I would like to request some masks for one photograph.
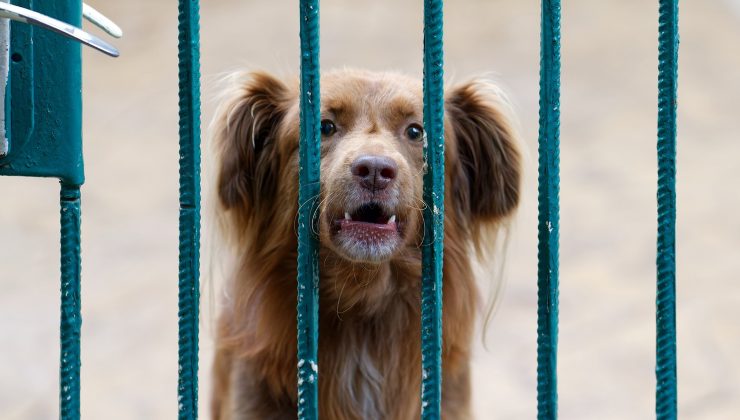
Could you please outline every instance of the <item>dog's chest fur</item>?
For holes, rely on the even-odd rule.
[[[420,262],[417,254],[410,258],[371,270],[334,264],[330,259],[322,258],[322,276],[319,353],[320,410],[322,417],[333,419],[405,419],[418,417],[420,405],[419,394],[421,375],[420,328]],[[253,338],[261,343],[252,343],[257,351],[243,360],[242,368],[232,371],[232,382],[237,392],[233,395],[232,412],[245,414],[242,418],[283,418],[273,413],[285,413],[285,419],[295,415],[296,396],[296,356],[295,317],[277,317],[275,312],[295,311],[295,295],[285,296],[286,283],[295,283],[294,266],[286,270],[284,265],[270,274],[281,277],[262,282],[266,289],[255,296],[254,304],[263,308],[251,313],[253,317],[269,317],[262,320],[253,318],[249,322],[256,324],[271,324],[271,334],[259,334]],[[451,319],[472,316],[470,309],[474,300],[474,288],[461,290],[459,281],[447,286],[445,296],[445,318]],[[458,356],[468,351],[454,346],[446,346],[443,353],[445,370],[467,370],[467,365],[459,366]],[[460,277],[470,269],[458,264],[466,259],[446,259],[445,275]],[[445,325],[445,335],[451,337],[471,333],[458,325]],[[283,320],[284,325],[277,325],[275,320]],[[263,401],[274,401],[266,406]]]
[[[321,339],[319,350],[319,364],[320,409],[322,417],[334,419],[405,419],[419,417],[420,353],[418,346],[418,322],[404,334],[398,329],[394,331],[370,325],[366,322],[322,319],[320,327]],[[284,413],[286,418],[295,418],[296,388],[294,354],[281,354],[284,349],[277,341],[274,346],[265,349],[261,355],[244,361],[243,369],[236,369],[232,378],[236,390],[232,412],[244,414],[242,418],[271,418],[277,413]],[[270,366],[288,374],[278,375],[265,371],[265,366]],[[275,405],[264,406],[264,400],[275,401]]]
[[[319,361],[321,392],[334,396],[333,401],[324,400],[329,406],[326,411],[328,418],[356,418],[360,419],[379,418],[412,418],[418,415],[418,393],[420,377],[419,323],[416,309],[409,306],[389,309],[395,312],[405,311],[402,323],[393,326],[383,325],[383,319],[328,320],[322,321],[323,334],[328,336],[326,343],[320,343]],[[398,306],[405,306],[406,302],[398,302]]]

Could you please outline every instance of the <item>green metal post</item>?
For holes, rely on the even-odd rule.
[[[10,23],[9,78],[5,92],[4,115],[7,140],[0,155],[0,175],[17,176],[52,177],[61,180],[60,205],[61,239],[60,368],[60,400],[59,417],[63,420],[76,420],[80,418],[80,369],[81,313],[80,188],[84,181],[82,145],[82,102],[81,49],[79,43],[63,37],[53,31],[14,21]],[[15,0],[12,5],[23,7],[79,28],[82,20],[82,2],[78,0]]]
[[[180,164],[179,253],[178,368],[178,411],[179,419],[196,419],[198,414],[198,366],[199,277],[200,215],[200,87],[199,48],[199,0],[179,0],[178,28],[179,88]]]
[[[675,284],[676,273],[675,258],[676,190],[676,123],[678,52],[679,37],[678,32],[678,0],[660,0],[659,13],[659,57],[658,148],[658,188],[657,192],[658,210],[656,319],[657,325],[656,352],[656,417],[660,420],[672,420],[677,418],[676,322],[675,317],[676,307]]]
[[[80,349],[81,327],[81,269],[80,226],[81,222],[80,199],[80,186],[61,183],[60,203],[61,223],[61,288],[60,333],[60,419],[65,420],[75,420],[80,418],[80,372],[81,364]]]
[[[443,0],[424,0],[424,123],[426,138],[424,149],[425,167],[423,197],[426,204],[424,212],[424,222],[425,240],[422,248],[421,329],[422,363],[421,408],[421,418],[425,420],[439,419],[441,414],[442,384],[442,304],[444,229],[444,121],[443,64]]]
[[[559,245],[559,152],[560,96],[560,0],[542,0],[541,5],[540,119],[539,124],[538,233],[538,297],[537,362],[538,420],[552,420],[557,418],[557,355],[558,321]]]
[[[297,320],[298,419],[318,420],[318,339],[319,277],[318,256],[319,242],[312,229],[314,211],[320,191],[320,117],[319,14],[319,0],[300,0],[301,82],[300,115],[298,243]]]

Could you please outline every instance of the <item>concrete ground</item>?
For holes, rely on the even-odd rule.
[[[559,374],[560,414],[562,419],[649,419],[654,417],[654,344],[657,32],[657,2],[570,0],[563,9],[561,292]],[[85,51],[85,139],[87,182],[83,190],[83,330],[82,413],[87,419],[168,419],[176,416],[177,153],[176,1],[100,0],[90,2],[125,28],[118,60]],[[740,193],[740,117],[740,9],[736,0],[681,1],[681,39],[679,87],[678,262],[679,410],[683,419],[740,419],[740,264]],[[526,419],[535,417],[536,235],[536,165],[539,17],[537,0],[461,0],[445,4],[446,74],[454,81],[482,74],[492,75],[510,94],[516,106],[529,159],[524,200],[509,245],[503,294],[489,331],[488,352],[481,347],[474,360],[475,404],[478,419]],[[47,419],[57,417],[58,311],[58,186],[54,180],[0,178],[0,419]],[[217,81],[223,73],[242,68],[265,69],[287,76],[298,70],[298,17],[295,2],[210,0],[202,2],[204,123],[212,117]],[[352,66],[379,70],[397,69],[421,76],[421,2],[381,0],[322,1],[322,67]],[[201,408],[207,408],[215,285],[204,262],[204,298],[201,343]]]

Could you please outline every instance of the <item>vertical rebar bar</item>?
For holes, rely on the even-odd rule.
[[[300,0],[301,82],[300,116],[299,177],[298,253],[297,306],[297,343],[298,419],[313,420],[318,419],[318,342],[319,276],[318,255],[319,245],[318,238],[313,232],[313,216],[320,190],[320,121],[321,117],[320,100],[319,29],[319,0]]]
[[[180,137],[179,156],[179,176],[180,194],[179,217],[179,285],[178,320],[178,414],[180,419],[195,419],[198,415],[198,385],[199,285],[200,209],[200,99],[199,0],[180,0],[178,17],[179,101],[179,133]]]
[[[538,318],[537,341],[537,383],[538,419],[557,419],[557,365],[559,269],[559,153],[560,99],[560,17],[561,7],[560,0],[542,0],[541,5],[540,117],[539,122],[538,229]]]
[[[657,200],[658,204],[657,263],[656,330],[656,417],[660,420],[677,419],[676,321],[675,317],[676,307],[675,284],[676,272],[675,255],[676,193],[676,123],[678,52],[679,37],[678,32],[678,0],[659,0],[659,66],[658,89],[659,93],[658,108],[658,177]]]

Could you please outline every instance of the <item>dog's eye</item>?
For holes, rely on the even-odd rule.
[[[332,135],[336,133],[336,126],[334,122],[328,119],[325,119],[321,121],[321,125],[320,130],[322,135],[327,137]]]
[[[412,124],[407,127],[406,131],[406,135],[407,135],[409,139],[416,141],[421,140],[423,137],[424,133],[423,129],[420,125],[416,124]]]

